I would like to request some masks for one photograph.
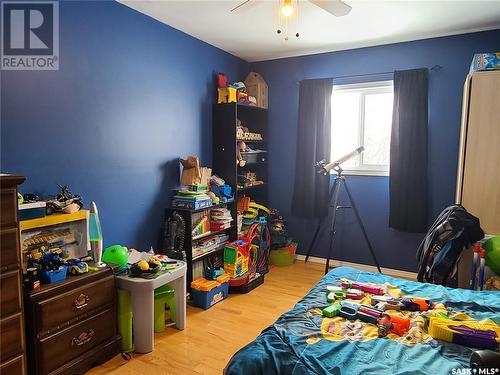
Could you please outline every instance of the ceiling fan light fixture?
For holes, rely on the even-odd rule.
[[[292,4],[292,0],[284,0],[283,4],[281,8],[281,12],[284,17],[289,17],[293,14],[294,10],[294,8]]]

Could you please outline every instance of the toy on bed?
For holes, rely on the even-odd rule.
[[[500,326],[491,321],[459,320],[454,320],[449,317],[445,306],[441,305],[440,309],[432,310],[438,305],[425,298],[405,296],[395,297],[389,294],[386,286],[353,282],[342,278],[338,286],[327,285],[327,301],[332,304],[322,309],[322,315],[328,318],[341,317],[352,321],[357,320],[377,326],[378,337],[382,338],[392,333],[401,336],[407,335],[413,326],[412,317],[428,323],[428,335],[435,339],[482,349],[498,350],[500,341]],[[368,299],[371,306],[362,304]],[[359,302],[348,301],[357,299]],[[419,329],[424,329],[425,323]],[[415,315],[402,315],[404,313]],[[395,311],[389,314],[388,311]]]
[[[459,321],[438,317],[430,318],[429,330],[429,334],[435,339],[472,347],[483,349],[499,350],[500,338],[500,326],[492,322],[486,321],[482,322],[473,320]]]
[[[385,337],[389,333],[394,333],[401,336],[408,332],[410,328],[410,319],[406,317],[402,317],[388,314],[376,308],[353,302],[345,301],[337,302],[322,310],[322,314],[330,318],[335,316],[339,316],[350,320],[354,320],[358,319],[366,323],[375,324],[378,328],[378,337]]]
[[[372,296],[371,301],[372,305],[382,310],[396,310],[419,311],[426,311],[432,308],[433,305],[432,302],[426,299],[413,297],[408,297],[396,298],[388,296]]]
[[[342,288],[353,288],[361,290],[361,291],[369,293],[378,295],[382,295],[386,293],[386,288],[379,286],[367,284],[365,283],[353,282],[346,279],[342,279],[341,284]]]
[[[476,319],[498,324],[500,315],[498,292],[485,291],[481,292],[464,289],[456,289],[391,277],[348,267],[336,267],[323,277],[313,289],[298,302],[292,310],[286,312],[261,333],[257,338],[236,353],[225,368],[225,375],[264,373],[331,374],[440,374],[465,373],[472,365],[471,357],[476,349],[436,339],[429,335],[428,326],[431,319],[440,318],[455,322]],[[338,286],[343,278],[386,288],[387,292],[384,296],[396,298],[408,298],[412,296],[432,300],[432,308],[426,311],[389,310],[383,311],[390,316],[410,319],[409,330],[401,336],[390,331],[385,338],[378,338],[380,328],[376,324],[368,323],[358,319],[345,319],[339,313],[343,302],[359,303],[371,307],[371,298],[377,296],[364,292],[365,298],[353,301],[344,300],[326,303],[327,285]],[[493,364],[498,366],[499,351],[487,350],[495,355]],[[395,332],[398,328],[396,319],[391,323]],[[331,310],[329,314],[320,310],[326,307]]]

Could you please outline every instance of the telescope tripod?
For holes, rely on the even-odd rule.
[[[334,183],[330,191],[329,196],[330,207],[332,207],[331,229],[329,243],[329,250],[325,268],[325,275],[329,270],[330,266],[329,265],[332,258],[336,232],[335,225],[336,225],[337,213],[340,209],[352,208],[363,235],[365,239],[374,262],[375,263],[379,273],[382,273],[379,263],[377,259],[372,245],[370,241],[354,201],[345,179],[343,175],[340,166],[338,166],[334,169],[337,173]],[[305,262],[307,262],[311,254],[313,248],[318,238],[323,223],[327,220],[328,215],[320,220],[314,234],[313,238],[306,255]],[[351,206],[340,206],[339,204],[340,188],[343,185],[347,194]]]

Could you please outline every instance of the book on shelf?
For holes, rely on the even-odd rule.
[[[195,202],[209,200],[211,201],[211,198],[207,195],[192,196],[180,195],[176,195],[175,194],[174,199],[180,200],[193,201]]]
[[[186,190],[194,192],[207,192],[208,190],[208,186],[204,185],[188,185],[187,184],[186,189],[182,189],[182,190]]]
[[[198,240],[193,243],[192,252],[192,257],[195,258],[210,252],[218,249],[222,249],[226,242],[228,241],[229,237],[227,234],[220,234],[211,236]]]
[[[231,227],[231,224],[229,223],[225,224],[221,224],[215,223],[212,222],[210,225],[210,230],[215,232],[227,229]]]
[[[211,223],[211,229],[213,230],[220,230],[225,229],[230,227],[233,220],[233,219],[230,212],[227,208],[222,207],[220,208],[212,209],[210,213]],[[218,229],[212,229],[213,228],[220,228]]]
[[[173,199],[172,202],[172,207],[175,208],[179,208],[195,210],[206,208],[208,208],[212,206],[212,201],[210,200],[196,201],[177,199]]]
[[[210,221],[208,217],[209,216],[204,216],[198,222],[192,230],[192,236],[193,238],[199,236],[200,236],[208,232],[210,232]]]

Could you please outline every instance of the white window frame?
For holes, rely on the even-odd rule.
[[[373,94],[374,93],[393,93],[393,80],[387,80],[385,81],[381,81],[361,83],[351,84],[333,85],[333,91],[354,91],[361,92],[360,99],[360,109],[358,125],[359,127],[359,135],[358,146],[364,146],[364,137],[365,97],[367,93]],[[343,170],[343,174],[350,175],[382,176],[389,176],[389,165],[363,165],[363,153],[359,154],[360,162],[360,166],[354,167],[348,167]],[[331,173],[335,173],[333,170]],[[333,101],[332,104],[334,106]]]

